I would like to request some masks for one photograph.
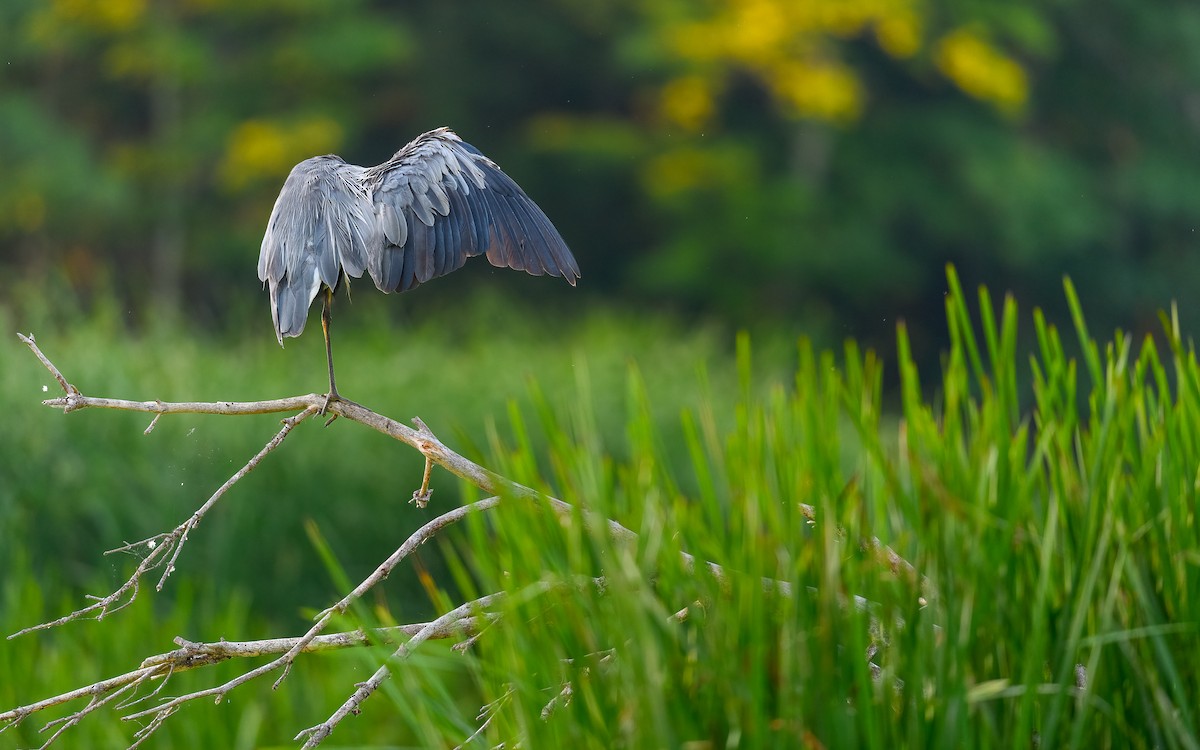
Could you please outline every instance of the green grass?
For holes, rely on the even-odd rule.
[[[345,395],[396,417],[419,413],[445,439],[502,473],[634,529],[637,543],[622,544],[578,518],[564,520],[515,498],[446,532],[356,613],[367,622],[414,621],[483,593],[506,590],[502,617],[463,655],[426,643],[330,742],[335,746],[455,746],[478,728],[481,705],[492,703],[492,721],[473,746],[574,747],[1140,747],[1200,747],[1200,540],[1195,511],[1200,470],[1200,373],[1191,344],[1169,317],[1156,338],[1094,341],[1068,284],[1073,319],[1065,332],[982,291],[968,298],[951,272],[947,311],[950,344],[937,371],[917,372],[902,325],[894,364],[847,343],[836,355],[802,341],[792,354],[756,352],[746,336],[725,347],[719,333],[608,314],[532,327],[493,309],[481,324],[412,328],[402,341],[373,317],[337,345]],[[341,577],[358,581],[423,519],[403,502],[419,480],[420,461],[409,451],[349,424],[305,426],[230,496],[192,539],[168,591],[113,618],[0,644],[0,703],[24,702],[131,666],[174,636],[244,638],[300,630],[298,612],[331,603]],[[166,418],[148,439],[134,415],[85,412],[67,418],[14,402],[23,432],[0,455],[14,482],[0,486],[0,520],[29,543],[4,580],[6,630],[67,609],[75,599],[39,593],[109,585],[125,570],[95,551],[175,523],[274,432],[274,419]],[[255,398],[321,389],[320,336],[307,335],[282,353],[257,341],[225,343],[151,334],[129,341],[100,321],[61,340],[39,335],[47,351],[87,393],[145,398]],[[261,686],[232,693],[224,706],[184,709],[162,746],[189,746],[187,728],[207,727],[198,747],[284,745],[294,732],[322,719],[377,666],[381,651],[309,658],[278,693]],[[5,349],[0,384],[9,395],[48,381],[14,349]],[[129,730],[103,714],[80,726],[81,737],[106,745]],[[479,495],[442,477],[431,510]],[[680,550],[723,565],[725,579],[684,569]],[[914,565],[914,572],[887,564],[873,537]],[[1033,349],[1022,351],[1019,321],[1032,330]],[[316,548],[304,534],[307,520],[320,535]],[[885,398],[885,368],[899,383]],[[789,596],[762,579],[789,583]]]
[[[704,398],[681,415],[690,462],[667,460],[661,425],[637,368],[628,375],[624,459],[598,439],[586,390],[567,409],[548,401],[512,413],[508,441],[495,441],[492,465],[521,482],[546,485],[568,501],[619,520],[640,534],[637,545],[623,546],[580,521],[569,524],[515,501],[480,519],[447,546],[458,558],[462,587],[511,592],[502,620],[472,650],[473,677],[498,710],[479,747],[515,742],[534,747],[1031,747],[1197,747],[1200,643],[1200,543],[1196,527],[1200,374],[1193,351],[1169,320],[1161,345],[1120,334],[1105,346],[1093,343],[1068,285],[1083,367],[1066,358],[1058,331],[1033,314],[1038,347],[1023,367],[1017,352],[1017,305],[980,294],[974,316],[952,273],[947,309],[952,342],[939,373],[920,375],[909,357],[905,330],[899,329],[900,419],[883,414],[880,361],[848,344],[839,359],[801,343],[795,381],[760,394],[750,385],[750,345],[739,346],[740,397],[728,414]],[[406,688],[403,670],[397,704],[418,723],[433,721],[426,740],[460,736],[473,718]],[[721,563],[730,574],[726,582],[682,569],[678,554],[683,549]],[[915,566],[916,577],[891,569],[865,540],[881,538]],[[541,712],[569,682],[573,699],[544,720]],[[763,590],[762,577],[791,583],[794,597]],[[815,506],[817,523],[808,523],[800,503]],[[1021,403],[1022,382],[1031,382],[1032,403]],[[668,617],[686,606],[691,614],[682,624]],[[533,594],[545,581],[560,583],[548,594]],[[529,447],[550,445],[539,463]],[[852,605],[854,594],[872,602],[866,610]],[[584,582],[604,575],[603,592]]]

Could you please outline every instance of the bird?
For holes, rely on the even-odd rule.
[[[561,277],[574,286],[581,273],[573,254],[548,217],[498,165],[444,126],[418,136],[383,163],[369,168],[354,165],[333,154],[308,158],[292,168],[273,207],[261,245],[257,274],[269,291],[272,319],[279,344],[303,332],[313,300],[323,295],[322,324],[327,357],[329,388],[321,413],[340,397],[336,388],[330,332],[333,298],[338,289],[366,273],[383,293],[403,292],[462,267],[468,258],[484,254],[493,266]]]

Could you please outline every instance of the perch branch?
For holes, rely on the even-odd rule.
[[[469,460],[446,446],[419,417],[413,419],[416,429],[343,398],[328,403],[328,413],[361,424],[413,447],[425,457],[429,469],[433,463],[490,494],[503,495],[543,503],[559,516],[570,517],[579,512],[588,524],[604,527],[617,540],[631,542],[637,539],[637,533],[615,521],[586,510],[579,510],[570,504],[508,479]],[[196,413],[235,415],[268,413],[325,407],[325,395],[317,394],[254,402],[197,402],[127,401],[89,397],[77,392],[59,398],[46,400],[44,404],[69,411],[92,407],[111,408],[159,413]],[[764,589],[788,596],[792,594],[791,586],[786,582],[763,578]],[[724,569],[716,563],[707,560],[702,565],[720,581],[728,579]],[[692,555],[683,551],[682,557],[689,570],[695,570],[699,561]],[[54,367],[30,339],[27,343],[50,369]],[[429,498],[424,484],[414,494],[414,502]]]

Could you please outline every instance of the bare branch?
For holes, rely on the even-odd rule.
[[[489,494],[505,495],[547,503],[557,514],[569,516],[579,512],[588,523],[604,525],[615,538],[626,541],[636,540],[636,533],[616,522],[587,511],[579,511],[569,504],[512,481],[465,458],[442,443],[423,421],[415,417],[416,430],[347,399],[339,398],[328,403],[328,413],[366,426],[415,448],[429,461],[466,480]],[[45,405],[62,409],[66,412],[87,408],[106,408],[162,414],[189,413],[224,415],[244,415],[285,412],[325,407],[325,395],[316,394],[253,402],[185,402],[135,401],[85,396],[62,379],[67,396],[42,401]],[[22,337],[41,361],[53,372],[58,371],[30,338]],[[414,495],[414,500],[427,491],[425,483]]]
[[[467,459],[446,446],[419,417],[413,418],[414,429],[347,399],[339,398],[328,403],[328,413],[366,426],[415,448],[426,458],[426,468],[421,488],[414,493],[413,500],[421,507],[429,500],[428,475],[434,463],[490,494],[505,495],[546,503],[559,516],[570,517],[578,513],[587,523],[605,526],[616,540],[635,541],[638,535],[620,523],[574,506],[503,477]],[[85,396],[67,382],[30,337],[18,334],[63,386],[66,396],[44,401],[46,405],[69,411],[91,407],[141,411],[158,414],[189,413],[240,415],[284,412],[326,406],[326,396],[319,394],[252,402],[195,402],[129,401]],[[880,559],[894,569],[915,576],[915,568],[891,548],[873,537],[865,543],[876,551]],[[764,588],[786,596],[792,595],[790,584],[772,579],[763,579]],[[715,562],[704,562],[705,568],[719,580],[725,581],[725,571]],[[813,506],[801,503],[800,508],[806,518],[815,523],[816,513]],[[687,567],[694,570],[697,560],[689,553],[681,553]]]
[[[78,390],[67,381],[55,365],[44,355],[36,344],[33,334],[31,332],[28,336],[18,333],[17,335],[20,340],[27,345],[43,365],[47,368],[57,381],[67,395],[78,394]]]
[[[140,401],[86,396],[80,393],[44,400],[43,405],[63,409],[65,414],[86,408],[100,408],[161,414],[178,414],[247,415],[293,412],[313,406],[321,406],[324,402],[324,396],[316,394],[249,402],[182,402]]]
[[[31,714],[81,698],[99,696],[159,674],[163,667],[156,665],[135,670],[34,703],[19,707],[0,713],[0,720],[3,724],[0,731],[4,731],[22,721]]]
[[[376,628],[366,632],[358,630],[316,636],[305,642],[303,636],[246,641],[190,642],[178,636],[175,641],[179,649],[146,658],[140,667],[167,665],[178,671],[216,664],[222,661],[287,653],[300,645],[300,653],[312,653],[356,647],[377,643],[394,643],[402,636],[412,637],[430,627],[430,622],[424,622]],[[475,634],[488,623],[499,618],[498,614],[484,613],[482,626],[479,617],[467,618],[433,630],[427,638],[440,639]]]
[[[414,429],[347,399],[339,398],[328,403],[328,413],[366,426],[415,448],[429,461],[470,482],[489,494],[502,494],[548,503],[558,514],[569,515],[577,512],[571,505],[508,479],[474,463],[445,446],[419,417],[413,420],[418,429]],[[69,412],[87,408],[105,408],[161,414],[189,413],[223,415],[243,415],[287,412],[325,406],[325,395],[311,394],[280,399],[248,402],[186,402],[136,401],[85,396],[59,376],[67,396],[45,400],[43,404]],[[636,533],[616,522],[585,511],[582,516],[591,523],[605,524],[616,538],[630,541],[636,538]],[[58,373],[57,369],[28,336],[21,337],[51,372]],[[419,493],[428,489],[424,484]]]
[[[76,713],[50,722],[44,729],[59,725],[64,725],[43,747],[50,745],[64,729],[75,724],[86,715],[130,692],[149,680],[169,677],[173,673],[207,666],[228,660],[288,653],[300,646],[299,652],[307,653],[363,646],[372,643],[394,643],[402,637],[424,633],[424,639],[441,639],[477,634],[481,628],[500,617],[492,613],[483,613],[436,626],[429,622],[417,623],[373,629],[367,633],[360,630],[316,636],[308,639],[301,637],[267,639],[241,642],[221,641],[212,643],[192,642],[176,637],[177,649],[145,658],[138,669],[31,704],[0,713],[0,733],[35,713],[82,698],[90,698],[89,704]]]
[[[84,708],[68,716],[57,719],[47,723],[40,731],[44,732],[53,727],[58,726],[58,728],[41,747],[43,750],[53,744],[66,731],[77,724],[89,714],[128,693],[132,694],[141,684],[155,676],[154,672],[147,671],[140,676],[125,684],[115,688],[106,695],[94,694]],[[167,682],[165,678],[159,688]]]

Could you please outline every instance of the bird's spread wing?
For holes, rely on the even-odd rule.
[[[273,320],[280,344],[285,336],[298,336],[304,329],[309,307],[323,284],[335,287],[342,272],[353,278],[360,277],[367,266],[368,248],[375,233],[374,215],[362,181],[363,168],[346,163],[336,156],[320,156],[303,161],[291,171],[274,206],[261,247],[258,269],[259,278],[269,285]]]
[[[531,274],[561,276],[574,285],[580,271],[570,251],[546,215],[500,167],[444,127],[418,137],[383,164],[364,170],[363,181],[374,207],[376,233],[367,251],[367,270],[382,292],[404,291],[461,267],[468,257],[485,254],[492,265],[526,271]]]

